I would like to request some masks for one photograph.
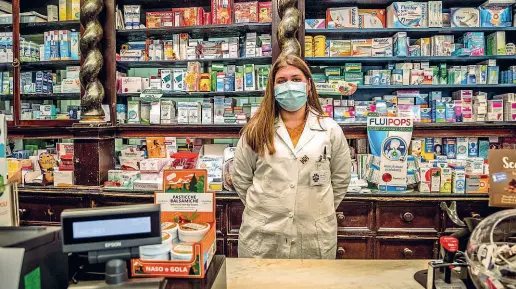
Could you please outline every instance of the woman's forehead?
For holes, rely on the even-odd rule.
[[[282,67],[277,71],[276,76],[277,77],[283,77],[300,76],[304,76],[304,74],[300,69],[296,67],[291,65],[286,65],[288,66]]]

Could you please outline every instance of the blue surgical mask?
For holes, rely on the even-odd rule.
[[[275,94],[275,98],[279,105],[284,109],[288,111],[293,112],[299,110],[307,101],[307,84],[304,82],[297,82],[287,81],[287,82],[279,84],[274,87]]]

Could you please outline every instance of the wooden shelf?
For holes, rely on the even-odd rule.
[[[446,28],[441,28],[360,28],[338,29],[315,29],[305,30],[305,35],[324,35],[330,38],[334,38],[349,37],[349,39],[355,38],[359,35],[364,38],[369,37],[389,37],[398,32],[406,32],[410,38],[417,38],[442,34],[453,35],[460,36],[467,32],[479,32],[490,33],[498,31],[512,32],[516,32],[516,27],[450,27]]]
[[[185,67],[190,62],[199,62],[204,64],[219,63],[234,64],[238,65],[247,64],[272,64],[272,57],[265,56],[263,57],[255,57],[233,58],[202,59],[182,60],[166,61],[168,60],[156,61],[117,61],[117,67],[121,68],[126,70],[130,68],[156,68],[179,67]]]
[[[117,126],[117,137],[124,138],[134,138],[152,136],[165,136],[188,137],[211,139],[212,138],[239,138],[239,133],[243,126],[244,125],[167,125],[149,125],[127,124]]]
[[[359,85],[357,88],[358,91],[383,91],[406,90],[450,90],[469,89],[473,90],[488,89],[492,92],[516,88],[516,84],[459,84],[457,85]],[[338,92],[317,92],[321,96],[341,96],[342,94]]]
[[[24,100],[80,100],[81,94],[79,93],[58,93],[44,94],[40,94],[34,93],[36,94],[21,94],[21,99]]]
[[[172,92],[165,92],[162,97],[181,98],[199,98],[219,96],[219,95],[229,97],[238,97],[236,96],[245,97],[262,97],[265,91],[261,90],[258,90],[256,91],[242,91],[220,92],[186,92],[182,91]],[[119,97],[127,98],[132,97],[140,97],[140,93],[122,93],[116,95]]]
[[[22,62],[21,65],[22,70],[33,70],[46,69],[51,70],[66,69],[67,66],[80,66],[80,61],[78,60],[58,60],[54,61],[50,61],[28,62]]]
[[[172,34],[185,33],[189,33],[193,35],[193,39],[199,36],[210,36],[208,37],[219,36],[240,35],[247,32],[268,33],[272,33],[272,23],[236,23],[238,24],[222,25],[209,25],[197,26],[175,27],[150,28],[127,30],[121,30],[117,31],[117,38],[122,41],[143,41],[148,38],[155,39],[159,39],[161,38],[166,39]]]
[[[80,20],[69,20],[67,21],[44,22],[26,23],[20,23],[20,32],[22,35],[33,34],[38,34],[53,30],[71,30],[80,31]]]
[[[466,56],[462,57],[446,56],[430,56],[408,57],[307,57],[306,60],[310,65],[342,65],[347,62],[377,64],[382,64],[402,62],[426,62],[439,63],[437,62],[472,64],[488,60],[515,60],[516,56],[510,55],[505,55],[501,56]]]

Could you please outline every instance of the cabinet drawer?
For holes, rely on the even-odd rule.
[[[226,233],[226,208],[225,204],[217,204],[216,207],[216,224],[217,236],[220,237],[224,237]]]
[[[427,229],[432,232],[438,230],[439,226],[439,212],[438,205],[433,203],[427,205],[404,203],[379,203],[376,210],[376,222],[379,232],[383,229],[408,229],[406,230],[415,229]]]
[[[353,238],[355,237],[338,237],[337,254],[337,259],[370,259],[372,256],[372,237],[365,237],[363,238],[359,237]]]
[[[37,198],[31,198],[20,196],[19,206],[20,208],[20,221],[27,221],[50,222],[60,222],[61,218],[61,213],[66,209],[70,209],[88,207],[88,203],[81,198],[69,198],[63,197],[59,198],[51,197],[46,197],[45,199]]]
[[[244,210],[244,206],[242,202],[240,200],[236,201],[235,201],[228,204],[228,228],[227,233],[230,235],[238,235],[239,229],[241,225],[242,221],[242,215]]]
[[[229,257],[237,258],[238,256],[238,239],[228,239],[227,242],[227,251],[226,256]]]
[[[375,244],[375,259],[432,259],[437,257],[437,238],[433,239],[409,239],[387,238],[377,237]]]
[[[372,229],[373,225],[372,210],[372,202],[365,202],[343,201],[338,207],[336,211],[337,216],[338,228],[357,228]]]

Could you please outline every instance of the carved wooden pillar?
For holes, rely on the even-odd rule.
[[[273,45],[273,62],[281,55],[293,54],[302,57],[304,56],[304,28],[305,0],[273,0],[273,31],[272,35]]]
[[[80,41],[80,48],[83,61],[81,67],[80,79],[84,92],[81,98],[81,107],[82,105],[81,120],[82,123],[104,123],[104,112],[102,108],[102,104],[104,97],[104,88],[98,77],[103,65],[103,56],[99,48],[103,35],[103,28],[99,21],[99,15],[103,8],[104,4],[103,0],[83,0],[81,4],[80,19],[81,24],[84,29]]]

